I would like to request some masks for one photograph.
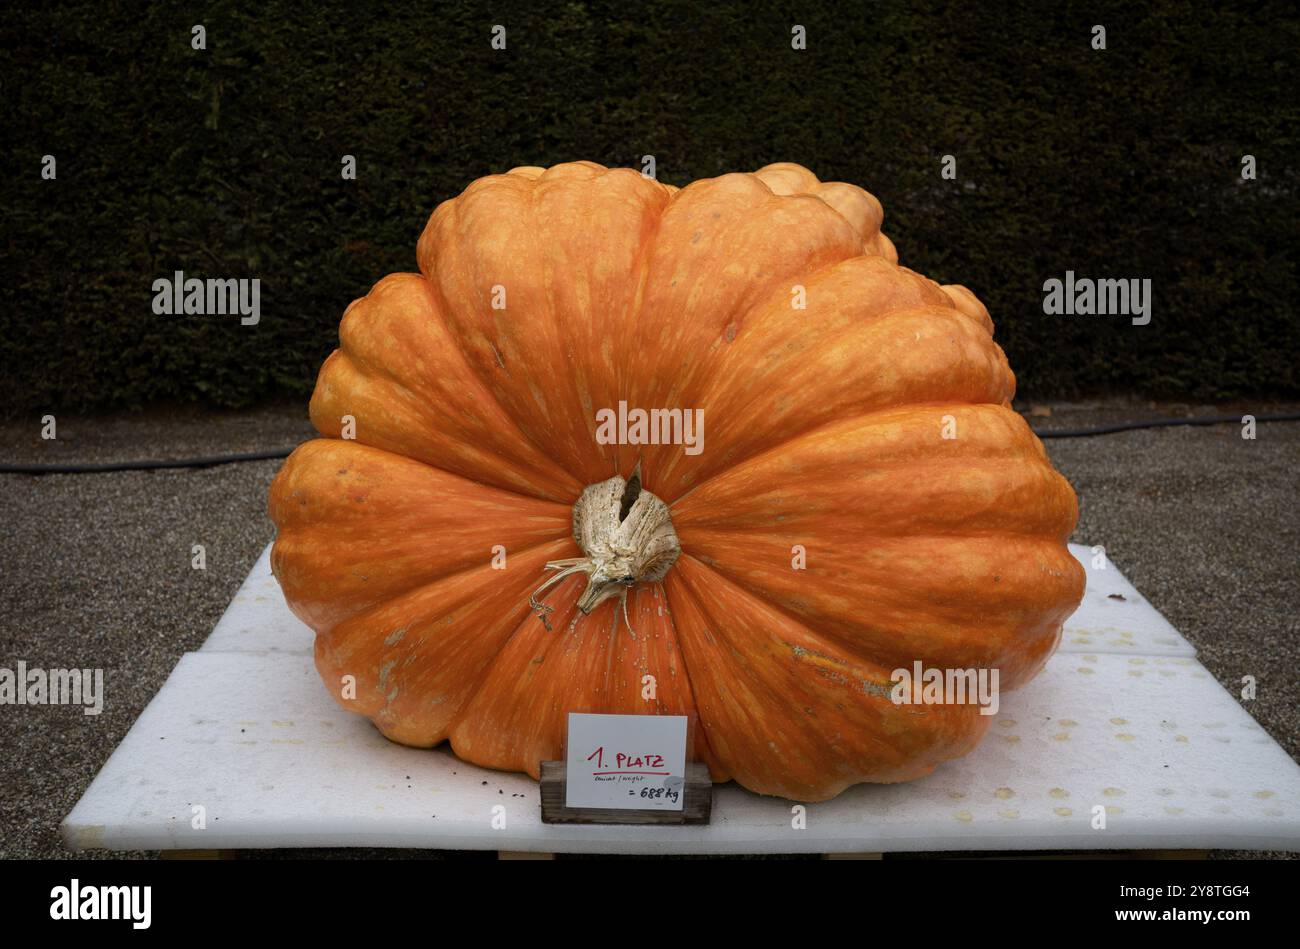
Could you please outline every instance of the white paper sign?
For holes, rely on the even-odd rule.
[[[566,806],[573,808],[647,809],[682,810],[685,777],[687,716],[625,715],[569,713],[568,724]]]

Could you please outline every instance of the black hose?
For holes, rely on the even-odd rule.
[[[65,474],[208,467],[230,463],[286,458],[294,449],[181,459],[147,460],[83,464],[0,464],[0,473],[27,474]],[[1087,428],[1034,429],[1036,435],[1041,439],[1058,438],[1088,437],[1142,429],[1177,426],[1204,426],[1229,423],[1240,424],[1242,417],[1237,415],[1223,415],[1186,418],[1159,418],[1143,419]],[[1300,421],[1300,413],[1273,413],[1254,416],[1256,422]]]
[[[1203,426],[1232,423],[1242,424],[1242,415],[1222,415],[1185,418],[1166,418],[1134,420],[1089,428],[1035,429],[1035,434],[1041,439],[1052,438],[1087,437],[1140,429],[1175,426]],[[1300,413],[1273,413],[1254,416],[1255,422],[1300,421]]]
[[[293,449],[269,451],[182,459],[151,459],[134,461],[78,464],[73,463],[45,465],[23,464],[0,464],[0,473],[45,474],[76,473],[94,473],[156,469],[205,467],[237,462],[286,458]]]

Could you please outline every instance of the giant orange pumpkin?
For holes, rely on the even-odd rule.
[[[985,309],[964,286],[941,286],[899,265],[874,196],[788,163],[696,182],[679,190],[630,171],[580,162],[484,177],[434,211],[418,244],[419,274],[391,274],[348,308],[310,404],[320,437],[297,448],[272,485],[269,511],[279,530],[271,562],[291,609],[316,632],[316,664],[330,692],[398,743],[429,747],[447,741],[462,760],[537,776],[541,760],[560,758],[567,711],[697,715],[693,755],[753,791],[808,801],[828,799],[854,783],[907,781],[973,749],[991,720],[972,704],[896,705],[890,696],[895,668],[998,669],[1003,690],[1026,682],[1045,664],[1082,593],[1083,573],[1064,545],[1078,515],[1074,495],[1024,421],[1009,406],[1015,384]],[[702,444],[608,444],[597,438],[599,414],[624,409],[702,412]]]

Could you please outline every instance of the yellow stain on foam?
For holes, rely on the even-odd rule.
[[[1002,787],[994,790],[994,795],[998,798],[1004,800],[1009,799],[1014,796],[1014,792],[1011,788]]]
[[[1054,813],[1063,818],[1072,816],[1072,809],[1068,807],[1058,807],[1054,809]]]
[[[973,821],[973,815],[968,811],[963,811],[955,812],[954,818],[959,821],[968,823]]]
[[[1048,791],[1050,796],[1056,799],[1064,799],[1069,797],[1070,795],[1067,790],[1060,788],[1053,788]]]

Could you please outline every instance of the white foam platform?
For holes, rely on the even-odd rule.
[[[942,850],[1129,849],[1300,849],[1300,768],[1194,658],[1194,650],[1114,568],[1094,570],[1088,548],[1073,549],[1088,569],[1088,594],[1065,630],[1061,649],[1034,683],[1006,696],[990,733],[975,752],[920,781],[894,786],[858,786],[829,803],[807,806],[806,829],[793,829],[791,803],[727,785],[716,788],[712,824],[701,827],[544,826],[539,820],[537,784],[527,777],[478,769],[441,750],[416,751],[387,742],[366,720],[339,709],[326,693],[311,662],[312,633],[288,613],[264,554],[202,650],[185,656],[61,827],[69,847],[121,850],[305,847],[392,847],[614,853],[773,853]],[[1094,807],[1105,808],[1106,829],[1092,829]],[[206,829],[193,828],[194,806],[205,808]],[[494,807],[504,806],[505,828],[493,829]]]

